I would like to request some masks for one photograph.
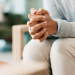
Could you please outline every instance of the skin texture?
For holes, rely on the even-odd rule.
[[[57,25],[58,26],[56,21],[52,20],[47,10],[40,8],[37,12],[37,10],[33,8],[29,11],[31,11],[31,15],[30,13],[28,16],[30,20],[30,21],[27,22],[27,24],[29,27],[29,31],[33,39],[39,39],[41,43],[42,42],[48,37],[48,36],[52,34],[56,34],[57,32],[57,27],[58,29]]]

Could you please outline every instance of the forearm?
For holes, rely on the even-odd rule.
[[[61,26],[61,28],[58,34],[53,36],[62,37],[72,37],[70,38],[75,37],[75,22],[69,22],[65,20],[61,20],[60,18]]]

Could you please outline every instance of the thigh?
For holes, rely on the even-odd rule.
[[[75,75],[75,38],[63,38],[59,39],[53,42],[51,50],[51,55],[50,53],[51,57],[50,55],[51,59],[51,63],[52,67],[53,75]]]
[[[62,53],[66,51],[66,55],[68,52],[73,56],[75,56],[75,38],[62,38],[57,40],[53,43],[56,43],[56,45],[58,48],[60,45],[61,50],[58,52],[62,52]],[[62,50],[63,48],[64,50]],[[65,49],[66,49],[67,50],[65,50]],[[58,46],[58,45],[59,45],[59,46]]]
[[[41,42],[38,40],[33,40],[33,39],[24,47],[23,56],[23,60],[26,61],[30,60],[28,61],[33,60],[45,61],[49,61],[50,59],[50,52],[51,46],[54,40],[46,40],[42,42]]]

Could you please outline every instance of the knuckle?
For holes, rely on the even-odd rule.
[[[30,26],[31,24],[30,20],[29,22],[28,20],[27,25]]]
[[[32,22],[36,19],[34,17],[29,20]]]
[[[30,20],[28,24],[29,24],[30,27],[31,23]]]
[[[46,37],[46,35],[44,38],[45,41]]]
[[[41,36],[45,33],[42,31],[38,34]]]
[[[40,35],[44,34],[42,33],[44,32],[40,32]]]
[[[32,35],[31,36],[34,40],[34,35]]]
[[[42,40],[39,41],[42,42]]]
[[[49,14],[48,10],[44,10],[48,13],[46,14]]]
[[[29,20],[27,23],[28,27],[29,25]]]
[[[32,11],[34,9],[32,8],[29,10]]]
[[[34,35],[33,39],[37,39],[37,37],[38,36]]]
[[[39,17],[40,20],[44,18],[40,17]]]
[[[31,14],[30,15],[29,13],[28,18],[30,18]]]
[[[31,8],[30,11],[31,12],[34,8]]]
[[[46,39],[46,36],[44,34],[44,39]]]
[[[30,33],[29,31],[30,35],[32,35],[31,32]]]
[[[36,39],[36,36],[34,36],[33,39]]]
[[[41,31],[40,34],[41,36],[43,33],[43,31]]]
[[[37,32],[34,31],[30,31],[30,34],[33,35]]]
[[[30,26],[28,29],[30,33]]]
[[[32,32],[30,28],[29,27],[29,32],[31,35]]]
[[[43,23],[41,23],[40,26],[41,28],[43,25]]]
[[[28,27],[29,25],[29,20],[27,23]]]
[[[31,35],[31,30],[29,28],[29,32]]]
[[[30,32],[31,36],[33,33],[34,32]]]
[[[30,33],[29,31],[30,35],[32,35],[31,32]]]
[[[37,29],[33,26],[32,29],[34,31]]]
[[[38,9],[41,11],[43,11],[43,8]]]
[[[40,41],[42,42],[44,39],[43,37]]]

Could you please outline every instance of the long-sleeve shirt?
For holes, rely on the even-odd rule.
[[[75,0],[43,0],[44,2],[44,8],[49,11],[49,13],[52,19],[56,20],[58,24],[58,31],[57,35],[53,35],[59,37],[75,37]]]

